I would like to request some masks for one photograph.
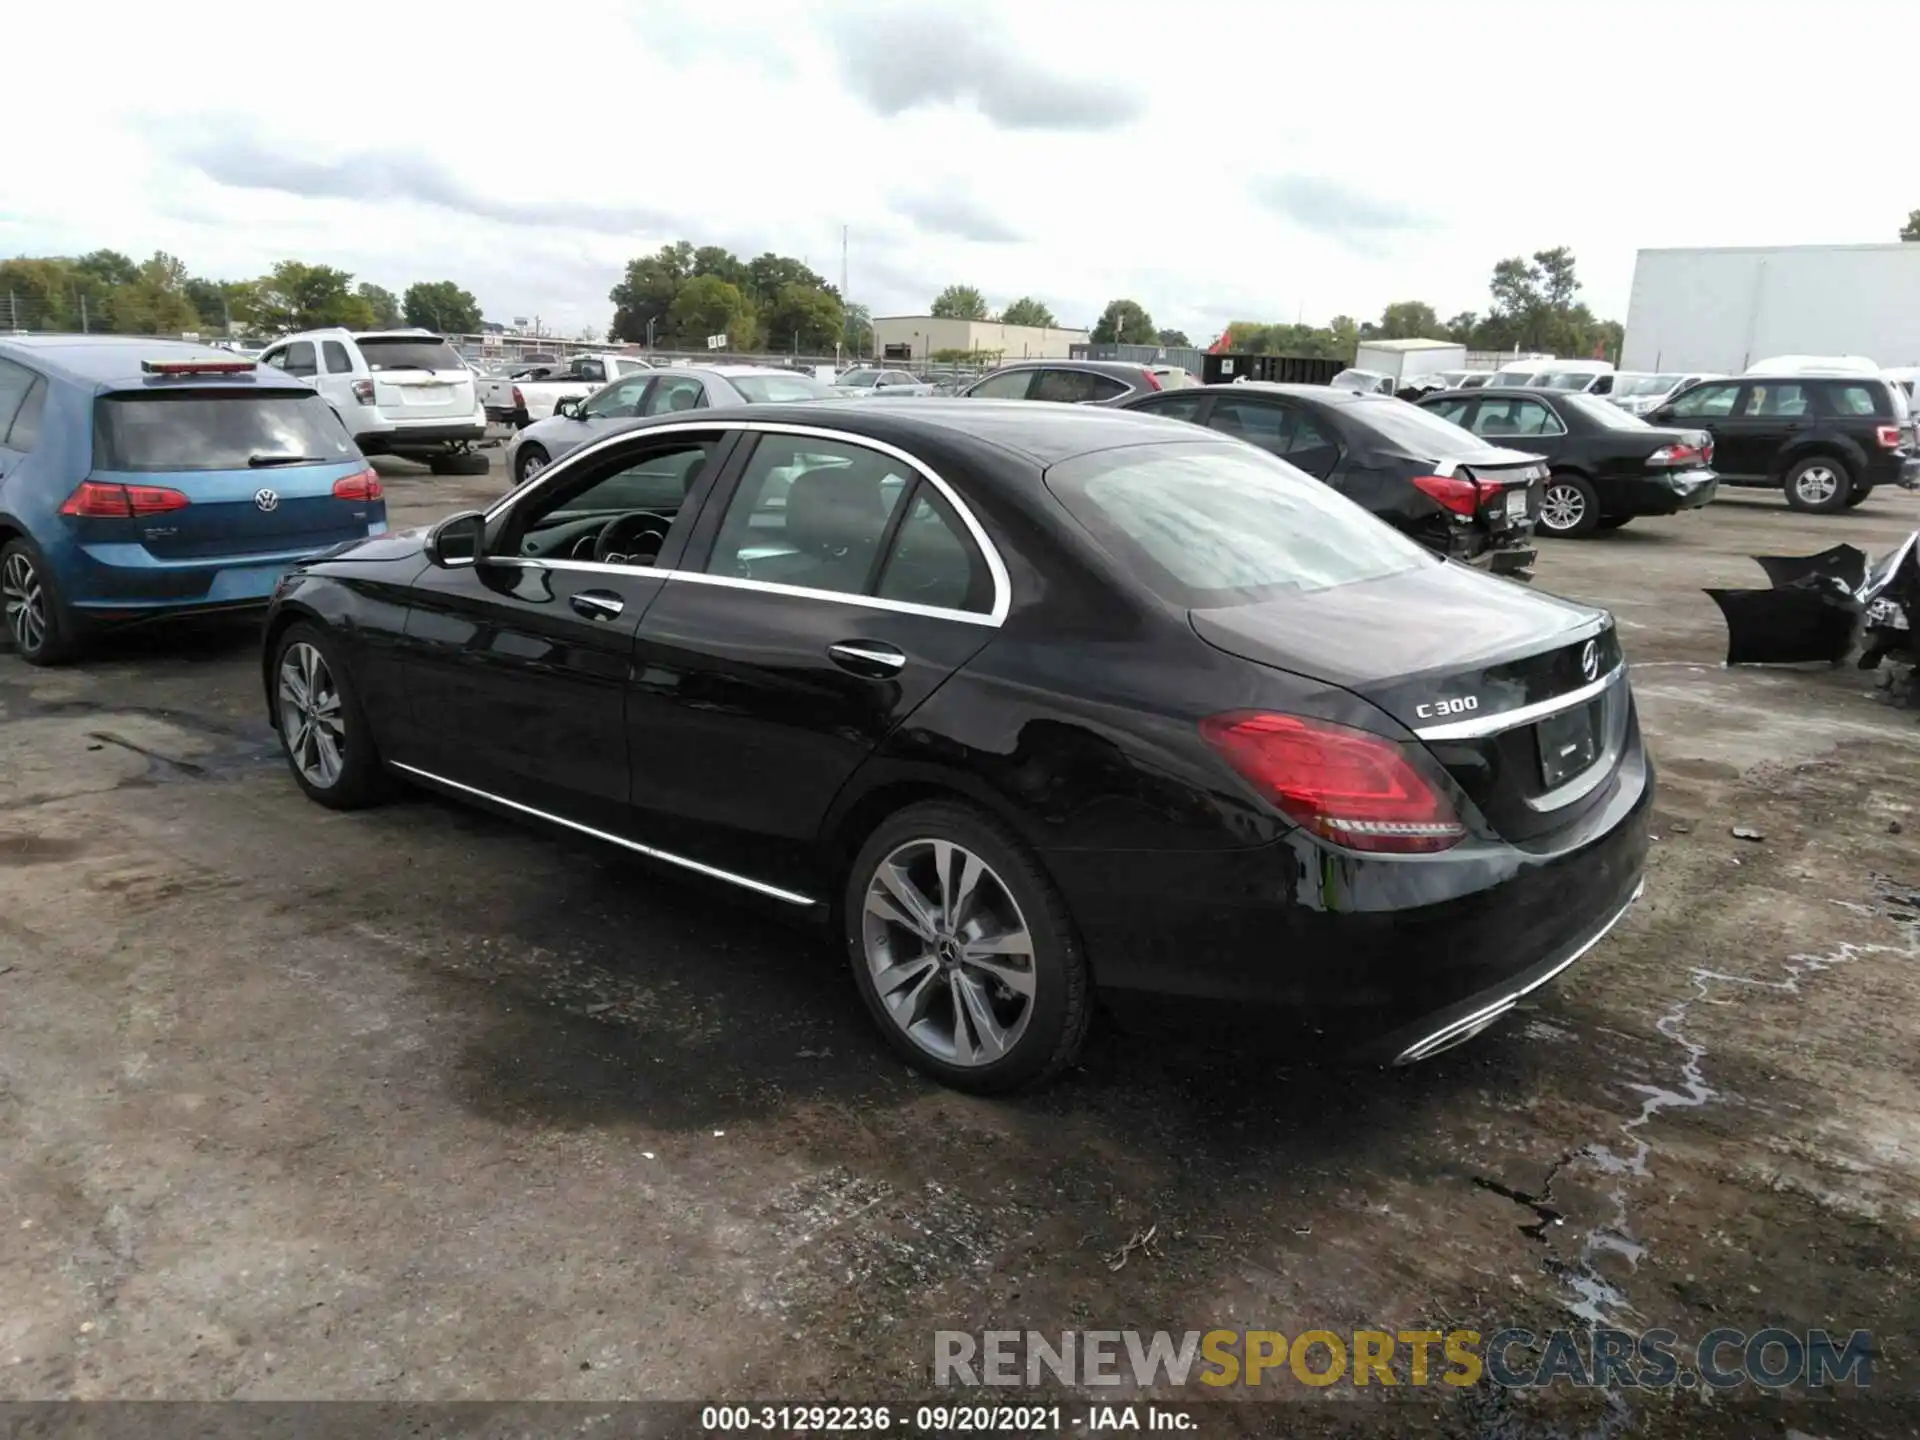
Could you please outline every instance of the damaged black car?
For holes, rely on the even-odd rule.
[[[1728,631],[1727,664],[1841,663],[1858,645],[1860,670],[1874,670],[1888,662],[1907,671],[1907,690],[1912,696],[1911,671],[1920,658],[1915,642],[1915,619],[1920,616],[1920,531],[1916,531],[1876,563],[1857,547],[1842,544],[1811,556],[1755,556],[1770,583],[1766,589],[1707,589],[1722,612]]]

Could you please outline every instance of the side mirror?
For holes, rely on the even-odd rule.
[[[576,397],[568,397],[558,402],[555,413],[569,419],[583,419],[584,401]]]
[[[476,565],[480,557],[485,532],[485,515],[477,510],[450,515],[434,525],[428,534],[425,545],[426,556],[432,564],[441,568],[461,568]]]
[[[1671,406],[1663,405],[1650,412],[1645,418],[1663,424],[1669,422],[1675,417]]]

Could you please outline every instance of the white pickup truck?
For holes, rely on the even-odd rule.
[[[561,401],[570,398],[585,399],[607,383],[630,374],[654,368],[648,362],[629,356],[613,354],[584,354],[558,361],[533,362],[480,382],[482,399],[489,421],[522,427],[551,416]]]

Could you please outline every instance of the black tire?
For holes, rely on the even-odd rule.
[[[841,901],[841,927],[857,988],[888,1042],[914,1067],[952,1088],[988,1095],[1037,1086],[1057,1076],[1076,1060],[1085,1042],[1092,1014],[1092,980],[1078,936],[1060,893],[1027,848],[1006,825],[962,802],[934,801],[912,805],[887,819],[869,836],[851,865]],[[984,864],[959,927],[945,927],[947,949],[921,939],[915,929],[868,914],[867,895],[883,864],[925,849],[925,857],[899,861],[899,872],[911,877],[933,863],[933,845],[955,845]],[[931,973],[914,972],[892,992],[904,1004],[925,991],[927,1040],[914,1037],[882,997],[869,956],[869,925],[883,947],[900,941],[917,951],[896,962],[901,973],[924,960],[936,967]],[[1032,994],[1024,998],[993,974],[1014,974],[1019,962],[1004,967],[963,963],[958,945],[986,933],[1009,934],[1024,927],[1031,957],[1022,970]],[[952,1031],[956,1057],[962,1033],[977,1055],[986,1034],[975,1020],[953,1020],[962,990],[990,1001],[989,1016],[1012,1041],[997,1059],[958,1062],[939,1053],[938,1030]],[[932,933],[943,931],[932,904]],[[916,882],[915,891],[925,899],[928,890]]]
[[[1630,516],[1609,516],[1601,519],[1598,523],[1598,529],[1603,532],[1616,530],[1629,524],[1634,517]]]
[[[1872,492],[1875,487],[1870,484],[1856,484],[1848,495],[1845,503],[1847,508],[1854,508],[1862,504]]]
[[[23,661],[39,666],[56,666],[72,661],[81,651],[83,638],[78,620],[64,600],[45,557],[31,540],[18,536],[0,547],[0,632]]]
[[[353,810],[375,804],[389,797],[395,787],[378,754],[338,634],[305,620],[290,625],[279,637],[273,653],[273,701],[275,726],[295,781],[312,801],[336,810]],[[326,687],[336,697],[339,728],[337,772],[329,782],[311,774],[293,750],[297,737],[290,729],[289,696],[283,687],[288,658],[304,645],[317,653],[325,667]]]
[[[457,476],[476,476],[488,474],[490,467],[489,457],[469,452],[455,452],[431,457],[428,462],[431,472],[436,475]]]
[[[1535,532],[1554,538],[1580,538],[1593,533],[1600,523],[1599,500],[1590,481],[1575,474],[1557,472],[1551,475],[1543,488]]]
[[[514,464],[514,482],[516,486],[525,484],[530,477],[528,471],[530,462],[537,461],[540,468],[550,463],[550,458],[542,446],[535,444],[525,444],[516,454]]]
[[[1845,509],[1853,487],[1853,478],[1847,463],[1835,456],[1822,454],[1807,457],[1794,463],[1785,474],[1783,484],[1786,501],[1791,508],[1810,513],[1832,513]]]

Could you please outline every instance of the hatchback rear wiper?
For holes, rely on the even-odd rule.
[[[262,468],[294,464],[312,464],[325,463],[331,458],[315,455],[254,453],[249,456],[248,463],[251,468]]]

